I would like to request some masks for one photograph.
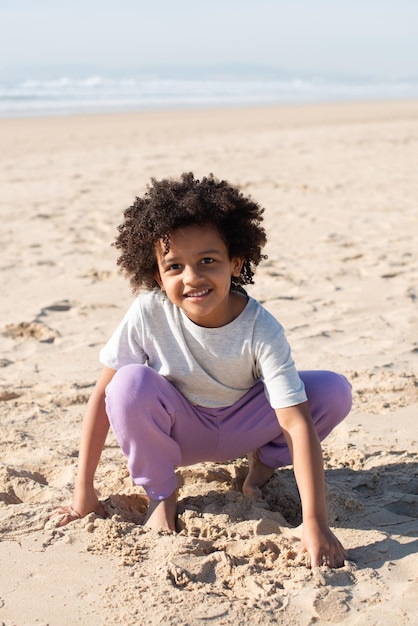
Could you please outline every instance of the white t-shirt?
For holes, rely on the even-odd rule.
[[[213,408],[231,406],[245,394],[259,381],[263,381],[267,398],[273,408],[282,408],[306,401],[304,386],[296,370],[283,328],[277,320],[253,298],[249,297],[246,305],[240,315],[227,325],[216,328],[200,327],[193,322],[159,290],[142,293],[133,302],[122,321],[108,342],[100,352],[100,360],[102,364],[116,370],[125,365],[133,363],[147,364],[167,379],[194,405]]]

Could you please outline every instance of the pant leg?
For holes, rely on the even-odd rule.
[[[163,377],[147,366],[132,364],[119,369],[106,389],[106,409],[110,422],[121,447],[128,460],[128,467],[135,483],[143,486],[152,499],[162,499],[168,497],[176,487],[175,468],[204,461],[224,461],[243,456],[246,452],[259,448],[261,461],[272,467],[277,467],[291,463],[290,453],[274,412],[267,400],[261,382],[232,407],[211,410],[193,406]],[[349,413],[351,405],[350,385],[345,378],[331,372],[313,372],[300,373],[305,386],[314,423],[321,440]]]
[[[173,385],[151,368],[144,365],[132,364],[119,368],[106,390],[106,409],[110,423],[123,452],[127,458],[129,470],[135,484],[142,485],[151,499],[159,500],[168,497],[176,488],[175,468],[181,465],[188,465],[210,459],[216,449],[218,441],[217,427],[212,425],[211,421],[200,418],[196,410]]]
[[[298,373],[304,383],[313,422],[319,438],[321,442],[348,414],[351,408],[352,402],[351,385],[344,376],[330,371],[321,370],[317,371],[303,371]],[[292,463],[290,452],[282,432],[278,438],[259,448],[259,456],[261,461],[271,467],[278,467]]]

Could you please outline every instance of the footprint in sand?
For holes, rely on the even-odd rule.
[[[418,504],[418,499],[412,495],[410,497],[406,496],[396,501],[385,506],[385,509],[394,514],[398,516],[411,518],[411,522],[417,518]]]
[[[313,605],[318,615],[323,621],[328,622],[336,623],[344,621],[349,610],[349,605],[350,595],[344,590],[322,590],[317,593]]]
[[[48,491],[46,479],[37,472],[32,472],[13,468],[9,466],[5,466],[0,469],[0,500],[7,505],[47,501],[50,493],[46,494],[44,490]]]
[[[0,389],[0,402],[7,401],[8,401],[19,398],[22,394],[16,392],[3,389]]]
[[[73,306],[68,300],[64,300],[64,301],[42,308],[41,311],[40,316],[45,315],[46,315],[50,312],[65,312],[70,310]]]
[[[106,281],[112,278],[114,274],[114,272],[106,270],[101,270],[93,268],[88,271],[81,276],[84,278],[90,278],[93,283]]]
[[[36,317],[34,321],[6,325],[0,332],[5,336],[14,339],[35,339],[43,343],[53,343],[60,333],[43,322],[39,318],[47,317],[52,313],[69,312],[74,306],[69,300],[64,300],[42,308],[40,312]]]
[[[7,324],[1,331],[4,336],[14,339],[35,339],[43,343],[53,343],[59,335],[58,331],[55,330],[40,322],[23,322],[15,324]]]

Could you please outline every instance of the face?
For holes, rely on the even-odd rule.
[[[201,326],[210,327],[218,327],[227,324],[236,317],[245,305],[244,299],[230,292],[231,277],[240,275],[243,259],[237,258],[230,259],[227,248],[218,231],[212,226],[202,227],[193,225],[175,230],[170,236],[168,253],[162,241],[157,244],[156,252],[159,272],[156,279],[161,288],[172,302],[183,310],[192,321]]]

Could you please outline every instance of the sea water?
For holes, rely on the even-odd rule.
[[[132,71],[113,73],[72,72],[56,70],[45,78],[32,71],[17,77],[0,77],[0,117],[13,117],[57,115],[104,112],[168,110],[183,108],[202,108],[332,102],[344,101],[418,98],[418,79],[388,79],[318,76],[278,75],[253,72],[247,76],[241,72],[224,76],[205,76],[204,72],[192,76],[166,77],[156,74],[148,77]]]

